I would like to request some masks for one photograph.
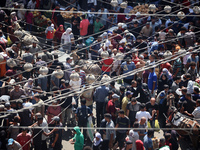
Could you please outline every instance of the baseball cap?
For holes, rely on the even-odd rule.
[[[8,146],[12,145],[14,141],[14,140],[15,139],[11,138],[9,139],[8,140]]]
[[[130,91],[127,91],[126,93],[126,97],[128,95],[132,95],[134,94]]]
[[[126,141],[126,143],[127,145],[132,144],[134,143],[130,140]]]
[[[131,101],[132,102],[136,102],[137,101],[136,98],[132,98]]]
[[[119,98],[120,96],[116,94],[114,94],[113,93],[112,98]]]
[[[131,62],[131,58],[129,57],[127,57],[126,60],[127,61]]]
[[[103,117],[107,118],[111,118],[111,114],[107,113],[103,115],[105,116]]]
[[[66,60],[67,61],[74,58],[71,57],[67,57]]]
[[[55,121],[60,121],[60,118],[57,116],[55,116],[51,119]]]

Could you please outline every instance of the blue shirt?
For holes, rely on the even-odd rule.
[[[128,62],[123,62],[121,65],[122,71],[123,69],[123,74],[134,70],[136,67],[135,68],[135,64],[136,63],[132,62],[128,64],[126,63]],[[133,79],[134,75],[130,75],[132,76],[125,77],[125,79]]]
[[[153,143],[151,138],[150,138],[146,135],[145,134],[144,138],[143,142],[144,140],[144,146],[146,150],[148,150],[150,148],[154,149],[153,148]]]
[[[152,72],[149,73],[148,82],[148,86],[149,90],[152,90],[153,86],[153,82],[156,82],[154,90],[158,89],[157,88],[157,76],[155,72],[150,73]]]
[[[94,100],[97,102],[105,102],[105,98],[108,96],[109,88],[104,85],[101,86],[97,88],[96,89],[94,93]]]

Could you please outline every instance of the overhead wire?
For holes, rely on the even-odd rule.
[[[110,78],[109,81],[105,82],[101,82],[97,84],[94,83],[94,86],[92,83],[92,87],[88,86],[89,87],[85,90],[93,89],[102,85],[106,85],[110,83],[112,81],[116,81],[120,79],[124,79],[122,78],[129,76],[134,75],[139,72],[146,70],[150,68],[155,68],[155,67],[170,61],[175,60],[180,57],[185,56],[187,54],[188,54],[200,51],[200,48],[193,51],[194,52],[189,52],[185,53],[185,52],[174,54],[176,55],[165,57],[167,58],[158,61],[153,64],[148,65],[141,68],[135,69],[134,70],[116,77]],[[69,91],[71,92],[70,94],[68,93],[62,94],[62,98],[60,95],[54,97],[52,101],[48,101],[50,102],[55,101],[60,99],[69,97],[75,95],[73,94],[75,93],[71,94],[73,92]],[[81,94],[82,91],[78,91],[78,93],[76,90],[76,94]],[[0,118],[6,118],[4,117],[9,115],[3,115],[5,116],[0,116]],[[26,107],[26,109],[31,108],[33,107]],[[68,96],[65,96],[66,95]],[[16,111],[15,112],[16,114]]]

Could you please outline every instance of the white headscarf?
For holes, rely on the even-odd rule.
[[[94,142],[94,146],[98,146],[103,140],[101,137],[101,134],[97,132],[95,135]],[[98,140],[97,142],[96,137],[100,139]]]
[[[71,28],[67,28],[67,29],[63,34],[61,38],[62,39],[64,39],[64,44],[69,43],[71,42],[70,33],[72,30]]]

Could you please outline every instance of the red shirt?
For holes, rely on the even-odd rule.
[[[167,62],[168,63],[162,64],[160,65],[162,69],[165,68],[169,70],[171,69],[171,64]]]
[[[118,15],[117,17],[118,23],[126,21],[125,20],[125,15]]]
[[[115,104],[113,101],[114,100],[109,100],[107,104],[107,110],[106,108],[107,113],[111,113],[110,114],[114,113],[114,115],[116,111]],[[112,116],[112,119],[115,120],[115,118],[116,117]]]
[[[88,28],[89,24],[90,24],[88,19],[83,19],[80,23],[80,29],[81,27],[80,31],[80,35],[83,36],[87,35],[88,31]]]
[[[132,57],[132,61],[136,64],[135,65],[139,62],[139,58],[137,56],[133,58]]]
[[[53,116],[50,116],[52,115],[57,116],[61,113],[61,106],[49,106],[47,110],[47,113],[50,114],[50,115],[48,115],[47,123],[49,124],[52,120]],[[53,123],[53,122],[52,121],[52,123]]]
[[[102,61],[103,63],[102,67],[102,71],[106,72],[110,72],[113,61],[113,58],[109,58],[107,59]]]
[[[27,150],[30,148],[30,144],[31,140],[30,142],[31,136],[31,135],[27,133],[26,134],[24,137],[21,132],[17,137],[16,141],[20,143],[22,147],[23,146],[24,146],[23,149],[23,150]]]

